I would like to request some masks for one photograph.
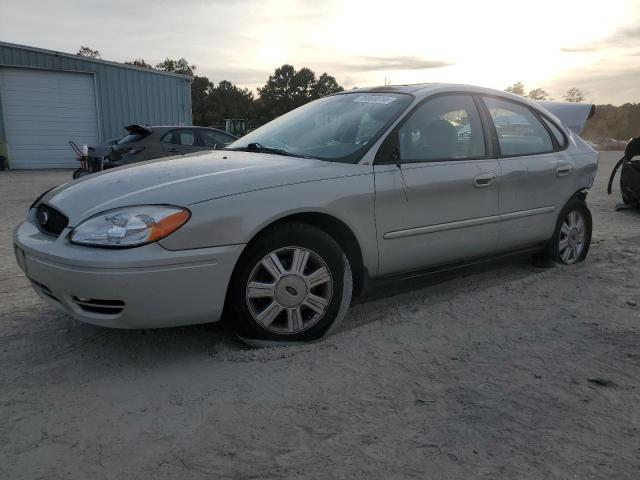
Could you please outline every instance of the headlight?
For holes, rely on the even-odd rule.
[[[151,205],[144,205],[121,208],[105,212],[88,219],[75,228],[71,234],[70,241],[77,244],[102,247],[114,247],[119,248],[139,246],[157,241],[171,234],[185,224],[190,217],[190,213],[187,209],[175,206]]]

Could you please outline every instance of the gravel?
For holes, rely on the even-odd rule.
[[[618,154],[602,153],[599,173],[588,201],[594,217],[593,245],[586,261],[576,266],[537,269],[526,259],[516,259],[461,272],[386,285],[355,301],[337,333],[323,342],[305,346],[251,350],[235,338],[226,326],[216,324],[160,330],[128,331],[104,329],[76,322],[38,299],[13,259],[11,232],[40,191],[70,179],[69,171],[0,172],[0,478],[17,479],[323,478],[397,479],[411,477],[442,479],[567,479],[640,479],[640,268],[640,213],[613,210],[620,194],[605,195],[606,180]]]

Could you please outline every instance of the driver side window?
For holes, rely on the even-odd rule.
[[[485,157],[486,151],[483,130],[479,115],[472,97],[468,95],[448,95],[437,97],[427,101],[416,109],[398,131],[400,150],[400,160],[407,162],[413,162],[443,160],[456,160]]]

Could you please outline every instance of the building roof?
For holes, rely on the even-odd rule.
[[[117,67],[141,71],[147,73],[178,77],[190,80],[194,77],[187,75],[170,72],[166,72],[153,69],[149,69],[132,65],[117,62],[91,58],[68,53],[45,49],[29,46],[0,41],[0,47],[5,47],[34,52],[61,57],[65,57],[73,59],[77,61],[83,61],[109,65]]]

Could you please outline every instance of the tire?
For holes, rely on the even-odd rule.
[[[621,174],[620,182],[621,198],[622,196],[623,203],[627,205],[631,205],[632,203],[632,198],[628,196],[625,192],[625,187],[622,180],[622,176]]]
[[[329,334],[344,316],[350,303],[353,287],[353,280],[350,266],[346,256],[335,240],[322,230],[307,224],[291,223],[274,226],[250,243],[241,257],[232,276],[227,302],[228,320],[241,338],[253,345],[278,342],[295,343],[316,341]]]
[[[566,265],[570,265],[583,261],[586,257],[590,246],[592,233],[592,219],[591,214],[585,202],[577,197],[573,197],[563,208],[558,217],[555,230],[553,236],[547,243],[544,253],[544,257],[555,262]]]
[[[74,171],[73,175],[73,179],[77,179],[90,174],[91,172],[88,171],[84,169],[81,168]]]

